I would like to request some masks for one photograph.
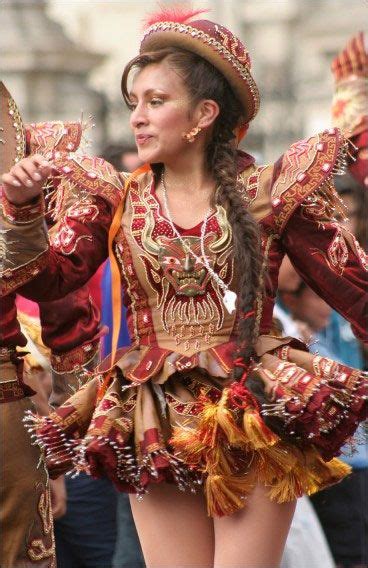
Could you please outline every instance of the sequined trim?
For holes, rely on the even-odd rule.
[[[54,150],[69,152],[75,152],[80,146],[83,128],[81,122],[70,122],[54,121],[52,122],[32,123],[26,125],[27,136],[30,154],[40,153],[46,157],[51,158]]]
[[[79,201],[82,202],[85,198],[97,195],[106,200],[114,207],[118,205],[122,196],[123,188],[123,184],[118,174],[111,164],[98,157],[80,156],[76,154],[70,155],[57,151],[55,154],[54,167],[60,171],[60,175],[75,185],[78,189]]]
[[[275,225],[278,232],[282,232],[288,220],[295,210],[312,192],[316,192],[330,180],[333,175],[341,174],[345,172],[348,143],[343,137],[338,129],[332,128],[315,137],[300,141],[290,147],[283,157],[283,166],[281,172],[273,186],[272,190],[271,201],[273,209]]]
[[[6,295],[29,281],[42,272],[47,265],[49,255],[49,251],[47,250],[39,254],[37,257],[27,264],[18,268],[13,270],[9,269],[5,270],[1,275],[2,279],[1,288],[1,294]]]
[[[16,138],[16,154],[14,159],[14,163],[18,162],[24,157],[26,148],[26,142],[25,133],[20,113],[14,100],[10,96],[8,99],[8,113],[11,117],[13,121],[13,126],[16,131],[15,140]]]
[[[88,343],[77,347],[63,354],[58,354],[52,353],[50,363],[51,361],[51,367],[54,372],[61,374],[78,371],[89,364],[93,359],[98,351],[99,347],[99,340]]]
[[[44,210],[44,202],[42,196],[34,203],[21,206],[15,205],[9,202],[4,195],[1,204],[3,212],[4,217],[11,223],[15,225],[22,224],[26,224],[30,223],[43,216]]]
[[[257,197],[259,189],[259,183],[260,177],[263,172],[269,166],[259,166],[246,180],[244,184],[241,178],[239,175],[240,187],[240,193],[242,198],[245,203],[246,207],[250,207]]]

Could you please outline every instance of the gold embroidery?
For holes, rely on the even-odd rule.
[[[223,326],[225,316],[221,293],[216,282],[211,278],[204,264],[194,258],[184,250],[180,241],[173,233],[169,223],[160,213],[158,201],[151,192],[151,183],[142,188],[131,186],[130,199],[132,214],[130,221],[130,233],[133,238],[133,243],[142,251],[139,255],[132,249],[134,260],[139,260],[146,276],[146,283],[153,292],[154,305],[158,312],[162,329],[175,340],[176,345],[183,345],[184,352],[190,349],[200,349],[202,338],[206,347],[212,343],[213,334]],[[216,212],[209,218],[206,234],[204,238],[204,247],[210,264],[227,284],[231,284],[233,277],[232,232],[223,207],[217,205]],[[146,293],[139,289],[133,290],[130,283],[131,275],[127,269],[134,270],[132,259],[126,263],[124,248],[118,242],[115,250],[128,286],[127,291],[131,299],[131,306],[134,317],[135,332],[140,335],[139,314],[147,302]],[[190,236],[183,237],[198,258],[202,256],[200,236]]]
[[[328,183],[332,175],[344,168],[347,149],[347,143],[337,129],[330,129],[317,136],[293,144],[285,154],[283,158],[283,165],[282,170],[272,189],[272,205],[274,209],[274,218],[277,229],[281,232],[295,209],[312,193],[320,189],[324,184]]]
[[[38,505],[38,512],[41,519],[43,532],[46,538],[50,539],[51,543],[49,547],[46,544],[44,539],[33,539],[29,545],[27,552],[30,559],[35,562],[48,558],[52,558],[50,568],[56,568],[55,555],[55,546],[53,528],[53,523],[51,502],[51,498],[49,489],[47,486],[41,493]]]

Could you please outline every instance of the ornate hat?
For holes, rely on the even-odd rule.
[[[368,110],[367,99],[368,77],[368,54],[363,32],[361,32],[349,40],[347,44],[344,48],[333,60],[331,66],[332,73],[335,81],[335,91],[332,104],[332,116],[334,125],[338,127],[343,131],[344,135],[350,137],[358,134],[367,129],[368,123]]]
[[[368,188],[368,106],[367,102],[368,82],[368,43],[364,32],[360,32],[351,38],[343,49],[333,60],[331,68],[335,82],[335,90],[332,103],[332,120],[334,125],[341,129],[344,135],[352,140],[355,147],[354,160],[349,166],[350,172],[359,183]]]
[[[200,19],[193,20],[194,17],[204,12],[204,10],[191,10],[176,8],[172,9],[166,9],[149,17],[146,21],[146,27],[140,48],[140,53],[158,50],[172,45],[198,54],[215,66],[226,78],[243,107],[244,113],[244,122],[247,123],[254,118],[258,110],[260,101],[258,88],[251,74],[251,62],[249,54],[244,44],[225,27],[208,20]]]

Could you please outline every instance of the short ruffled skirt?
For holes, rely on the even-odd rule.
[[[35,441],[44,448],[51,477],[55,477],[67,471],[86,471],[95,477],[108,476],[119,490],[144,495],[152,483],[167,482],[176,484],[183,490],[204,491],[210,516],[218,516],[230,514],[243,507],[247,496],[258,482],[264,484],[271,499],[281,503],[318,491],[343,479],[350,471],[350,467],[334,457],[367,414],[367,385],[366,374],[317,355],[310,354],[297,342],[289,338],[280,340],[268,336],[260,339],[257,350],[259,359],[252,369],[252,382],[261,385],[267,400],[262,403],[249,387],[246,379],[234,384],[228,376],[213,376],[208,369],[200,366],[164,374],[165,360],[156,375],[139,384],[127,379],[128,372],[124,373],[124,357],[132,359],[132,349],[127,350],[112,372],[92,375],[83,387],[47,418],[27,415],[26,421]]]

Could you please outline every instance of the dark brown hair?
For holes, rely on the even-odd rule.
[[[152,63],[158,63],[164,60],[180,75],[188,91],[193,107],[202,99],[213,99],[219,106],[220,112],[214,124],[212,135],[206,149],[207,167],[212,173],[219,188],[216,193],[216,201],[225,207],[233,235],[235,267],[238,284],[238,305],[240,314],[249,314],[254,310],[256,297],[260,284],[261,258],[259,228],[257,223],[246,209],[240,193],[237,178],[237,155],[234,132],[242,117],[242,108],[224,76],[211,64],[201,57],[191,52],[176,48],[168,48],[140,55],[129,62],[125,68],[122,79],[122,93],[125,101],[129,107],[128,77],[132,69],[141,69]],[[255,315],[240,319],[239,328],[239,350],[237,355],[247,362],[253,354],[255,338]],[[242,367],[234,367],[234,377],[239,378],[242,373]],[[153,170],[158,176],[160,166],[154,165]]]

